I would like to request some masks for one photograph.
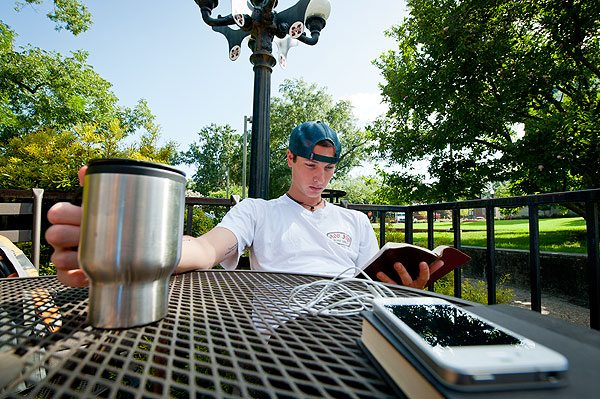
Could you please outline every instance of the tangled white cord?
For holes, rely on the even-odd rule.
[[[313,315],[345,316],[357,314],[364,310],[369,310],[373,299],[385,297],[397,297],[393,291],[382,283],[373,280],[359,268],[353,267],[345,270],[331,280],[320,280],[301,285],[292,290],[288,299],[288,306],[292,309],[298,311],[305,311]],[[354,273],[358,271],[366,279],[352,278],[343,278],[341,277],[351,269]]]

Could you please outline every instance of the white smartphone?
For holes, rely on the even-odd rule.
[[[568,367],[568,360],[561,354],[442,299],[434,298],[383,298],[374,300],[374,313],[399,339],[405,346],[438,380],[452,388],[463,390],[500,389],[561,386],[565,386]]]

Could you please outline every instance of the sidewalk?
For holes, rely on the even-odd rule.
[[[590,327],[590,316],[589,309],[569,303],[568,301],[555,297],[542,294],[542,314],[547,315],[583,326]],[[514,291],[515,297],[510,304],[511,305],[527,309],[531,309],[531,295],[529,291],[504,284],[504,287],[512,289]]]

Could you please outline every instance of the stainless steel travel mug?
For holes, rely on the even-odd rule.
[[[99,328],[125,328],[147,324],[161,319],[167,314],[169,278],[180,259],[185,199],[185,174],[177,169],[158,163],[124,159],[99,159],[90,161],[84,180],[83,213],[78,261],[90,281],[89,294],[88,323]]]

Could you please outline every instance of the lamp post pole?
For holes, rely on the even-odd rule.
[[[249,59],[254,66],[253,115],[251,149],[250,168],[249,197],[268,199],[269,195],[270,114],[270,95],[272,67],[276,65],[276,60],[272,53],[272,43],[274,35],[262,24],[258,23],[252,31],[255,39],[249,44],[253,47],[253,53]]]
[[[297,45],[297,41],[310,45],[316,44],[330,12],[329,0],[300,0],[293,6],[281,12],[277,12],[273,10],[277,4],[277,0],[252,0],[247,2],[242,0],[232,0],[232,14],[222,17],[212,18],[211,13],[218,5],[218,0],[195,0],[200,9],[204,22],[227,38],[229,46],[229,56],[232,61],[240,57],[241,43],[245,37],[250,36],[249,45],[252,52],[250,58],[254,71],[254,89],[249,189],[249,197],[268,199],[269,195],[270,112],[271,72],[277,61],[271,52],[274,40],[279,48],[279,63],[285,68],[287,52],[291,46]],[[310,37],[304,32],[305,25],[311,33]],[[228,25],[237,25],[238,29],[232,29]]]

